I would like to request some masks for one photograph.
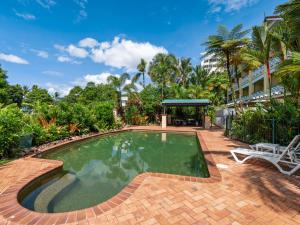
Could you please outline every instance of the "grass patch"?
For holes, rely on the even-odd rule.
[[[0,159],[0,166],[5,164],[13,160],[14,159]]]

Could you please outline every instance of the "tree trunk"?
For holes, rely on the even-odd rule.
[[[266,66],[267,71],[267,75],[269,82],[269,99],[271,103],[272,94],[271,96],[272,85],[272,81],[270,69],[270,63],[268,59],[265,64]]]
[[[235,93],[232,83],[230,68],[230,57],[229,53],[226,53],[226,65],[228,77],[229,81],[232,94],[232,99],[234,104],[234,108],[237,114],[237,109],[236,102]]]

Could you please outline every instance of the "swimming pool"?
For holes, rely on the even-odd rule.
[[[188,176],[205,177],[209,176],[207,166],[199,144],[198,139],[194,133],[166,133],[156,132],[126,131],[90,139],[60,148],[54,151],[46,152],[40,156],[42,158],[60,160],[64,162],[63,168],[51,175],[34,181],[22,190],[20,195],[19,202],[25,207],[33,211],[53,213],[54,212],[64,212],[91,207],[107,200],[118,193],[136,176],[144,172],[153,172],[173,174]]]

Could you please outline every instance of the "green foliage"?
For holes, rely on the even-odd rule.
[[[27,92],[25,96],[24,102],[26,105],[33,106],[38,103],[45,103],[49,104],[53,103],[53,99],[50,95],[46,89],[41,88],[36,85],[33,85],[31,91]]]
[[[18,146],[18,142],[24,125],[23,118],[23,114],[21,110],[15,105],[11,105],[1,108],[0,109],[0,158],[5,157],[11,157],[15,152]]]
[[[95,125],[94,125],[97,130],[100,131],[113,128],[114,126],[114,125],[113,104],[110,102],[98,102],[100,103],[95,103],[93,106],[92,112],[95,117]]]
[[[300,127],[300,112],[297,108],[293,103],[289,101],[285,101],[285,103],[281,103],[273,100],[272,109],[266,108],[262,105],[258,105],[253,109],[248,109],[246,110],[233,120],[232,127],[230,135],[235,138],[240,139],[249,143],[270,142],[272,141],[272,134],[276,142],[283,145],[287,144],[299,131]]]

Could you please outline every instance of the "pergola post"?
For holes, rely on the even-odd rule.
[[[161,122],[162,129],[166,129],[167,127],[167,119],[166,108],[164,105],[163,110],[163,112]]]
[[[205,108],[203,125],[204,129],[209,129],[211,125],[211,121],[209,116],[207,114],[207,110],[208,112],[207,105]]]

